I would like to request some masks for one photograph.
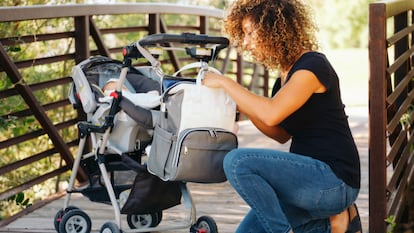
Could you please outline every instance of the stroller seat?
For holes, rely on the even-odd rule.
[[[153,120],[156,115],[156,111],[151,111],[159,106],[161,97],[153,93],[160,93],[160,84],[156,81],[157,77],[152,79],[142,74],[137,69],[131,69],[124,84],[128,90],[122,92],[123,97],[120,103],[121,111],[116,114],[114,121],[114,125],[107,145],[109,153],[113,153],[122,154],[145,148],[150,143],[152,138]],[[87,115],[87,122],[91,123],[98,126],[104,124],[105,118],[108,114],[111,108],[112,98],[110,94],[113,90],[107,90],[106,93],[102,90],[107,82],[118,78],[122,68],[122,62],[101,56],[92,57],[80,63],[73,68],[72,73],[73,83],[69,92],[69,99],[75,108],[81,108]],[[93,144],[98,143],[98,140],[93,140]]]

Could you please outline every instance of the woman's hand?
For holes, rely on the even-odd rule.
[[[218,74],[211,71],[206,71],[202,80],[202,84],[208,87],[215,88],[221,88],[222,86],[221,82],[220,81],[223,77],[223,76]]]

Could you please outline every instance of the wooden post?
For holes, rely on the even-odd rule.
[[[75,60],[76,64],[90,57],[89,37],[90,37],[89,21],[89,17],[87,16],[80,16],[75,18]]]
[[[148,27],[149,34],[153,34],[160,33],[160,24],[161,20],[160,19],[160,15],[158,14],[149,14],[149,18]]]
[[[207,34],[209,33],[208,22],[208,17],[204,16],[200,16],[199,18],[200,24],[200,34]]]
[[[386,200],[386,125],[387,121],[386,106],[386,69],[387,65],[386,56],[387,52],[386,37],[386,5],[383,3],[372,3],[369,7],[369,52],[370,66],[369,89],[369,214],[369,231],[377,233],[386,233],[386,224],[384,220],[387,218],[386,213],[386,209],[387,205]]]

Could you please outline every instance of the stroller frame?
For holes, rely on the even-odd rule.
[[[78,127],[80,140],[79,141],[78,150],[73,165],[62,209],[56,214],[54,222],[58,233],[74,232],[79,233],[86,233],[91,231],[91,221],[88,215],[78,208],[70,205],[71,194],[83,191],[75,189],[75,181],[82,160],[95,157],[98,164],[100,174],[114,211],[115,222],[106,222],[99,231],[104,233],[165,231],[189,228],[191,233],[218,233],[215,221],[210,216],[201,216],[197,221],[196,216],[196,209],[190,192],[184,182],[180,182],[182,197],[185,207],[190,210],[189,220],[174,226],[157,226],[159,222],[154,226],[136,229],[123,229],[121,226],[121,213],[116,192],[113,186],[114,182],[108,174],[113,171],[107,169],[107,165],[105,161],[107,145],[114,125],[115,115],[121,110],[120,105],[122,98],[122,86],[125,82],[129,70],[132,66],[132,59],[145,58],[152,64],[150,70],[155,70],[159,75],[163,79],[164,75],[160,67],[160,62],[152,55],[159,55],[160,50],[183,50],[193,58],[199,60],[201,71],[209,69],[208,63],[216,58],[220,50],[227,47],[229,43],[228,39],[224,37],[215,37],[204,35],[198,35],[190,33],[184,33],[179,35],[171,34],[154,34],[146,37],[139,41],[124,47],[122,67],[116,89],[111,96],[113,96],[108,115],[106,116],[103,124],[99,126],[93,124],[89,122],[79,122]],[[88,137],[92,137],[93,141],[96,142],[96,133],[101,134],[100,146],[94,145],[95,151],[84,154],[83,153]],[[194,45],[194,47],[176,48],[158,46],[161,44],[168,44],[170,43],[178,43]],[[215,44],[214,48],[197,47],[196,45],[200,45],[204,46],[208,44]],[[174,77],[185,69],[179,69],[181,70],[170,77]],[[122,151],[115,151],[119,156],[123,155]],[[163,90],[163,80],[161,80],[161,93]],[[189,66],[189,68],[194,68],[194,66]],[[181,80],[189,80],[185,78]],[[144,165],[142,169],[146,169]]]

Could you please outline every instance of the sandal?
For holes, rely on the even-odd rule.
[[[360,218],[358,210],[356,205],[355,203],[348,207],[349,222],[347,231],[344,233],[362,233],[362,227]]]

